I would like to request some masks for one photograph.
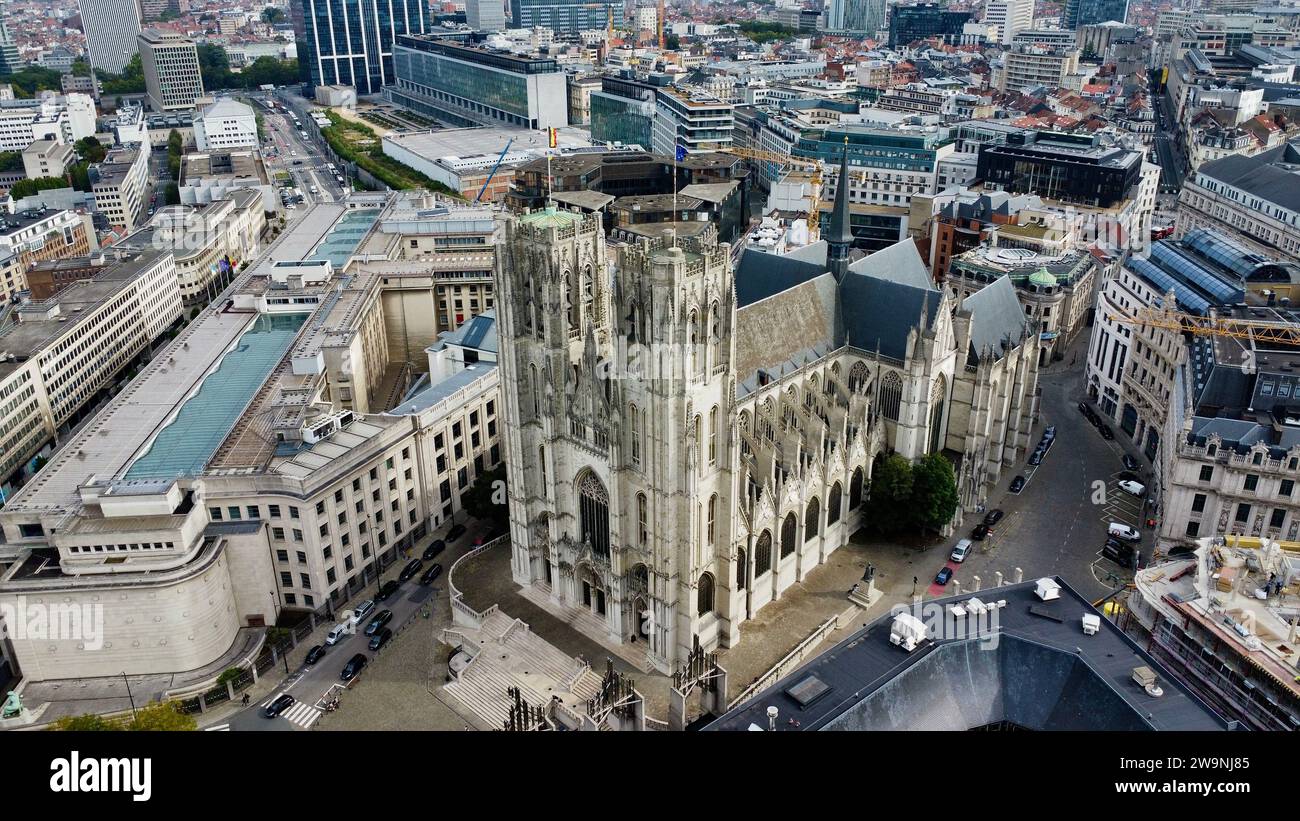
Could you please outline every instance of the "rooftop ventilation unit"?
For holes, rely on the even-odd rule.
[[[1042,578],[1036,581],[1035,594],[1043,601],[1050,601],[1059,599],[1060,585],[1054,580],[1050,578]]]
[[[905,612],[897,614],[891,626],[890,637],[890,643],[901,647],[910,653],[927,638],[927,630],[923,622],[915,616]]]

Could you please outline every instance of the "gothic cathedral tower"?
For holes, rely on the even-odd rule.
[[[670,236],[620,247],[617,267],[609,260],[599,217],[549,208],[510,220],[496,269],[514,580],[567,616],[576,627],[644,655],[648,665],[665,672],[673,670],[697,639],[708,647],[738,639],[738,626],[726,621],[723,603],[732,519],[731,418],[733,292],[728,245],[717,243],[713,227],[680,244]]]

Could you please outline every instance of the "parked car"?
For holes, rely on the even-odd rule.
[[[1001,509],[994,509],[987,512],[983,520],[984,524],[992,526],[998,523],[1005,515]]]
[[[451,527],[446,536],[446,543],[453,543],[466,532],[466,528],[463,524],[457,523]]]
[[[422,574],[419,581],[421,585],[429,585],[441,575],[443,569],[440,563],[434,563]]]
[[[316,645],[309,649],[304,662],[308,665],[313,665],[325,655],[325,648],[321,645]]]
[[[1134,527],[1117,522],[1110,522],[1108,526],[1108,534],[1122,540],[1132,542],[1139,542],[1141,537],[1139,532]]]
[[[1013,480],[1010,485],[1009,489],[1011,493],[1019,494],[1025,485],[1026,483],[1025,477],[1017,475]]]
[[[385,628],[372,637],[368,646],[371,651],[377,651],[383,647],[391,638],[393,634],[391,628]]]
[[[425,560],[430,560],[445,549],[446,543],[440,539],[435,539],[423,553],[421,558]]]
[[[341,680],[345,682],[349,681],[357,675],[366,665],[368,661],[367,657],[361,653],[357,653],[347,662],[342,671],[340,676]]]
[[[423,567],[423,560],[419,559],[412,559],[403,569],[400,573],[398,579],[399,583],[403,583],[416,575]]]
[[[1120,541],[1112,537],[1108,536],[1104,546],[1121,552],[1133,553],[1134,549],[1130,543]]]
[[[1137,471],[1140,466],[1138,461],[1132,456],[1126,453],[1122,457],[1122,462],[1125,468],[1130,471]]]
[[[390,579],[382,585],[376,597],[377,600],[382,601],[393,595],[401,585],[398,581]]]
[[[1124,567],[1129,568],[1133,567],[1135,554],[1132,550],[1124,551],[1118,550],[1108,545],[1103,547],[1102,551],[1102,556]]]
[[[1045,441],[1052,441],[1056,436],[1056,426],[1049,426],[1044,430],[1043,439]]]
[[[393,619],[393,614],[391,610],[386,609],[378,612],[367,624],[365,630],[365,635],[373,635],[386,626]]]
[[[1040,465],[1046,452],[1040,447],[1033,452],[1029,458],[1028,464],[1032,466]]]
[[[981,541],[986,538],[990,531],[989,526],[982,523],[974,528],[971,533],[971,538],[977,541]]]
[[[355,625],[346,621],[336,625],[328,633],[324,643],[328,646],[332,646],[354,631]]]
[[[1113,432],[1109,426],[1104,424],[1099,424],[1098,429],[1104,439],[1109,440],[1113,440],[1114,438]]]
[[[269,718],[274,718],[294,704],[295,700],[290,694],[282,694],[265,707],[264,712],[264,717]]]
[[[957,562],[963,562],[965,558],[969,555],[973,548],[973,542],[968,539],[963,539],[957,543],[950,555],[951,560]]]
[[[945,566],[936,574],[935,583],[944,586],[949,582],[953,574],[952,568]]]
[[[1123,471],[1117,474],[1116,479],[1119,481],[1139,481],[1139,476],[1135,473],[1127,471]]]
[[[1143,496],[1145,492],[1145,487],[1137,481],[1125,480],[1118,482],[1118,487],[1122,490],[1134,496],[1139,497]]]
[[[359,625],[370,613],[374,611],[376,606],[375,601],[371,599],[367,599],[357,606],[353,611],[350,619],[353,626]]]

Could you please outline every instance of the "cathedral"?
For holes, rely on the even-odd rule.
[[[852,249],[847,186],[839,186],[826,238],[785,256],[747,249],[738,259],[708,226],[699,234],[607,243],[600,216],[548,207],[509,219],[497,258],[496,282],[514,581],[576,616],[574,626],[646,654],[647,665],[665,673],[675,670],[696,643],[708,650],[741,642],[744,622],[797,585],[863,525],[875,460],[894,452],[912,460],[940,451],[955,465],[960,501],[955,527],[1024,456],[1037,412],[1038,335],[1027,323],[1011,282],[1004,278],[957,304],[934,283],[910,239],[863,257]],[[846,156],[838,179],[848,179]]]

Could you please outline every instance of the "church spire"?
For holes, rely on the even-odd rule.
[[[848,270],[849,254],[853,241],[850,225],[849,202],[849,186],[848,135],[844,139],[844,144],[834,206],[831,217],[830,229],[826,236],[828,247],[827,265],[838,282],[842,281]]]

